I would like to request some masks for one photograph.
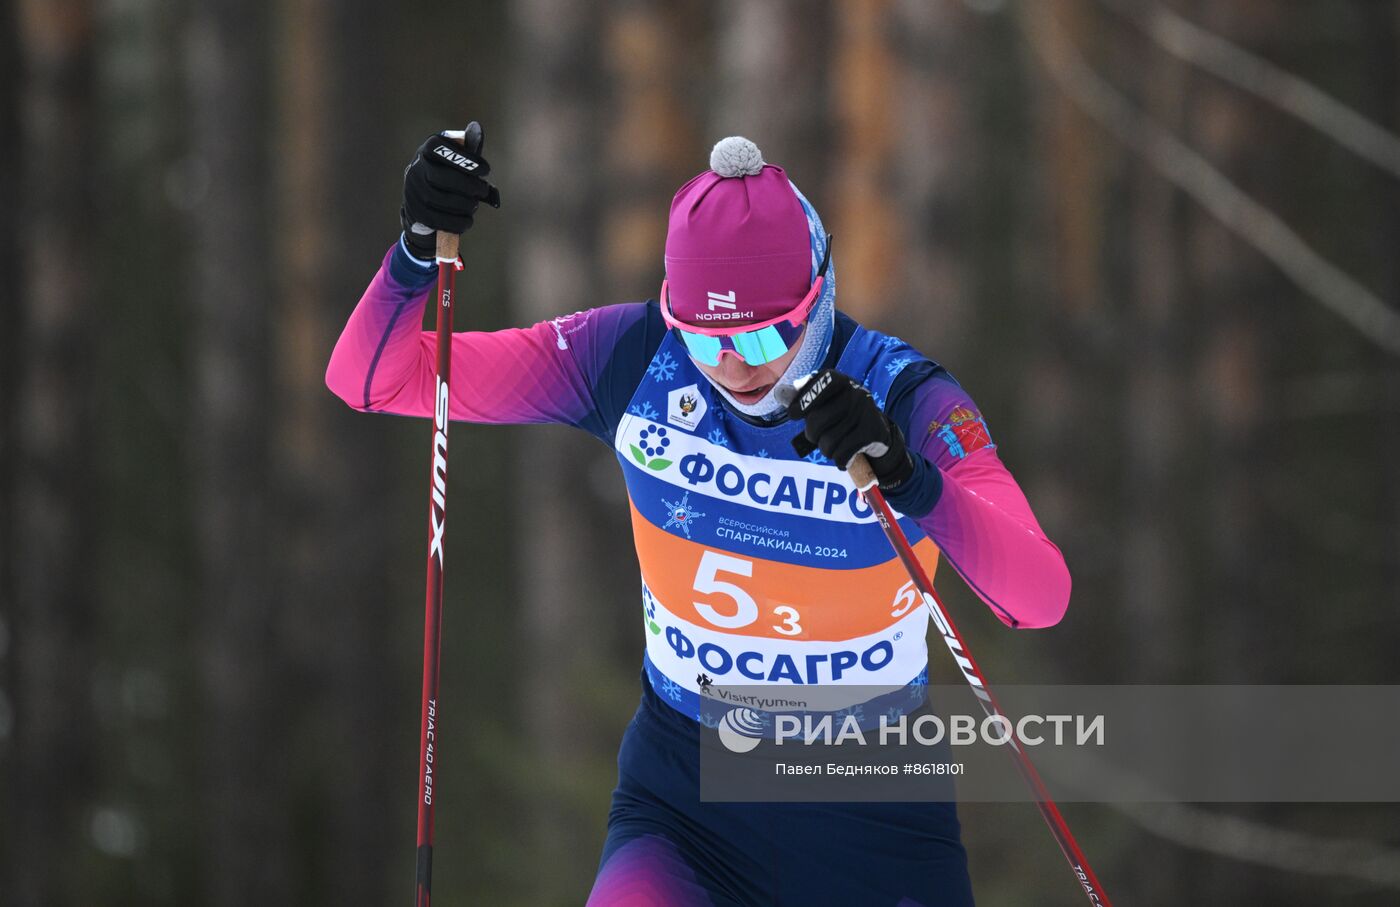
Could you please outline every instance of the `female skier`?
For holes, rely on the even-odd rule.
[[[769,686],[790,696],[803,685],[852,685],[918,692],[927,681],[926,610],[914,605],[902,566],[843,469],[861,451],[929,572],[943,556],[1005,625],[1022,628],[1053,626],[1064,614],[1071,586],[1066,566],[999,457],[977,405],[945,369],[897,338],[867,329],[835,309],[836,269],[830,239],[810,201],[746,139],[731,136],[714,146],[707,169],[681,187],[671,203],[660,292],[655,300],[593,308],[522,329],[454,334],[450,417],[480,423],[562,423],[585,430],[614,449],[625,478],[640,572],[646,642],[641,703],[623,739],[608,831],[589,905],[865,905],[962,907],[974,903],[953,803],[785,804],[703,803],[698,792],[699,727],[728,711],[710,697],[712,683]],[[354,409],[429,417],[433,409],[435,337],[420,327],[435,276],[434,233],[467,231],[480,201],[499,206],[475,123],[463,148],[436,134],[425,142],[405,172],[400,235],[351,316],[330,358],[327,385]],[[778,403],[774,390],[815,372],[815,399]]]

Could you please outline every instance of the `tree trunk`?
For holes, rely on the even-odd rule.
[[[577,902],[577,879],[588,876],[601,847],[604,829],[581,825],[565,778],[590,758],[597,727],[579,716],[581,667],[596,639],[586,628],[629,604],[606,600],[591,579],[598,568],[592,557],[607,546],[594,530],[591,470],[594,443],[580,433],[554,428],[533,428],[517,437],[518,528],[514,546],[520,571],[524,640],[520,676],[532,761],[531,785],[554,777],[560,783],[540,785],[528,819],[534,860],[551,869],[521,880],[520,898],[529,903]],[[531,0],[511,6],[516,58],[523,63],[509,77],[513,138],[505,154],[516,190],[509,202],[515,211],[508,280],[516,323],[525,324],[616,300],[597,299],[588,289],[600,285],[593,244],[601,202],[597,180],[606,138],[600,135],[597,90],[599,27],[592,5],[566,0]]]
[[[699,151],[696,171],[708,167],[708,153],[713,142],[730,135],[745,135],[757,144],[767,161],[783,166],[795,183],[810,197],[816,192],[819,173],[830,157],[832,138],[825,102],[828,60],[822,40],[826,28],[825,13],[818,5],[785,0],[762,3],[728,0],[713,7],[717,25],[711,65],[719,75],[708,116],[710,132]]]
[[[1196,353],[1201,415],[1199,427],[1191,433],[1206,450],[1205,472],[1192,487],[1202,497],[1206,530],[1200,564],[1207,581],[1187,617],[1210,642],[1203,654],[1211,666],[1192,679],[1217,683],[1260,683],[1278,680],[1286,669],[1261,626],[1289,596],[1282,580],[1289,566],[1274,552],[1281,551],[1275,522],[1264,518],[1263,501],[1277,455],[1263,424],[1266,404],[1280,395],[1270,384],[1271,358],[1286,356],[1281,346],[1294,333],[1292,319],[1315,314],[1271,266],[1199,208],[1193,208],[1188,230],[1187,293],[1202,305],[1194,330],[1203,339]],[[1224,172],[1255,183],[1264,204],[1284,197],[1290,190],[1277,148],[1257,140],[1267,130],[1260,105],[1202,81],[1187,107],[1186,140]],[[1293,19],[1271,4],[1253,1],[1226,8],[1199,0],[1182,12],[1212,32],[1239,37],[1247,30],[1250,46],[1261,48]],[[1182,901],[1200,900],[1208,890],[1210,899],[1232,904],[1251,899],[1252,887],[1239,868],[1215,865],[1194,876],[1192,885],[1179,889]],[[1241,818],[1265,819],[1270,814],[1264,806],[1244,804],[1230,811]],[[1282,312],[1275,307],[1280,299],[1290,300]]]
[[[1182,628],[1179,621],[1185,601],[1180,560],[1187,553],[1173,529],[1180,523],[1182,441],[1187,422],[1182,411],[1182,363],[1187,361],[1185,295],[1180,275],[1186,263],[1180,251],[1179,198],[1176,189],[1146,162],[1137,158],[1132,165],[1129,237],[1132,281],[1130,306],[1125,323],[1124,388],[1125,516],[1121,599],[1138,682],[1165,683],[1180,679]],[[1188,101],[1188,76],[1179,62],[1158,51],[1134,58],[1146,115],[1179,135]]]
[[[1029,338],[1024,381],[1010,392],[1023,401],[1022,442],[1040,470],[1042,481],[1023,481],[1040,520],[1064,551],[1073,577],[1072,614],[1076,604],[1115,599],[1117,591],[1117,483],[1105,486],[1103,477],[1121,472],[1120,450],[1114,445],[1084,442],[1122,431],[1111,401],[1121,362],[1104,338],[1113,319],[1108,300],[1131,292],[1105,265],[1113,254],[1104,225],[1113,214],[1114,171],[1121,169],[1121,151],[1050,78],[1025,38],[1044,40],[1044,53],[1056,56],[1088,49],[1100,38],[1100,20],[1085,0],[1051,4],[1021,4],[1018,13],[1035,120],[1025,163],[1035,219],[1030,240],[1034,265],[1018,287],[1025,303],[1007,321],[1025,325]],[[1090,628],[1062,653],[1056,674],[1070,679],[1094,664],[1080,680],[1104,677],[1125,647],[1118,641],[1108,644],[1109,630],[1127,624],[1119,609],[1092,618],[1099,628]],[[1033,647],[1041,651],[1048,643],[1037,640]],[[987,355],[1001,354],[995,344]]]
[[[646,298],[657,294],[663,270],[662,258],[670,199],[676,188],[706,165],[709,145],[693,126],[701,111],[691,110],[685,87],[689,71],[700,64],[695,33],[700,26],[686,8],[633,4],[616,11],[606,24],[606,62],[612,103],[607,122],[602,248],[604,297],[599,301],[616,302]]]
[[[967,47],[974,18],[969,11],[955,4],[890,3],[883,0],[840,5],[832,93],[838,112],[838,152],[833,157],[832,180],[840,189],[841,248],[849,265],[841,307],[876,327],[893,331],[936,358],[956,350],[967,353],[972,327],[965,217],[968,204],[969,155],[967,121]]]
[[[11,327],[0,335],[0,551],[17,552],[20,526],[16,511],[19,445],[17,437],[21,339],[25,333],[25,305],[8,294],[0,302],[0,318]],[[16,213],[23,210],[21,191],[25,161],[20,113],[22,83],[17,11],[12,0],[0,0],[0,154],[11,165],[0,169],[0,209]],[[15,702],[19,679],[15,666],[13,632],[18,611],[16,558],[0,557],[0,778],[12,779],[18,776],[13,753]],[[18,249],[20,238],[19,217],[0,218],[0,286],[18,287],[23,285],[22,256]],[[0,858],[0,890],[15,891],[18,886],[15,861],[7,855]],[[0,782],[0,799],[13,804],[12,781]],[[7,814],[0,818],[0,832],[8,839],[14,833]]]
[[[838,305],[858,319],[865,320],[894,308],[902,274],[917,266],[906,255],[908,238],[899,207],[900,193],[911,189],[895,183],[896,160],[899,150],[899,125],[893,103],[903,68],[891,42],[895,18],[894,4],[886,0],[862,0],[836,5],[831,107],[836,121],[827,150],[834,174],[827,182],[835,190],[826,228],[839,235]]]
[[[392,197],[355,188],[385,184],[393,166],[383,156],[386,113],[375,89],[386,73],[372,63],[382,21],[378,5],[354,0],[287,0],[282,10],[279,64],[277,254],[280,308],[275,314],[277,329],[277,525],[283,527],[280,550],[288,606],[280,618],[291,685],[306,692],[295,724],[320,738],[352,741],[348,758],[299,760],[291,787],[307,807],[302,847],[310,870],[298,883],[329,903],[386,902],[408,890],[411,830],[391,823],[391,789],[407,804],[413,772],[392,773],[390,754],[410,751],[383,733],[396,715],[417,715],[409,684],[391,682],[390,614],[413,609],[411,600],[395,600],[390,589],[389,501],[396,464],[389,463],[387,423],[355,414],[330,397],[323,384],[326,356],[366,278],[397,231]]]
[[[281,605],[273,578],[269,489],[269,342],[268,171],[265,83],[267,22],[255,9],[231,0],[211,0],[192,8],[185,50],[193,157],[208,171],[207,192],[193,214],[190,302],[193,312],[191,353],[194,371],[190,451],[200,578],[198,640],[202,696],[202,752],[204,902],[212,907],[292,902],[285,741],[285,691],[280,674],[276,621]]]
[[[1187,262],[1181,252],[1180,193],[1145,160],[1135,156],[1126,179],[1129,190],[1127,256],[1131,263],[1129,295],[1123,322],[1122,372],[1123,482],[1120,595],[1126,649],[1133,653],[1130,679],[1144,683],[1172,683],[1191,679],[1192,667],[1183,665],[1184,621],[1194,598],[1187,593],[1183,563],[1191,555],[1177,527],[1190,524],[1182,492],[1189,481],[1183,468],[1183,441],[1190,421],[1183,412],[1183,362],[1189,362],[1187,298],[1181,274]],[[1118,61],[1116,81],[1138,81],[1144,114],[1179,135],[1189,101],[1189,77],[1178,60],[1150,50],[1131,61]],[[1175,849],[1157,849],[1134,858],[1132,875],[1136,889],[1172,904],[1192,900],[1184,855]]]
[[[19,39],[24,52],[19,161],[22,167],[20,302],[13,437],[13,563],[11,567],[14,599],[5,608],[13,641],[13,739],[7,749],[6,901],[20,906],[81,903],[82,876],[55,870],[83,859],[88,811],[94,791],[93,641],[96,592],[92,559],[96,536],[94,446],[93,332],[94,286],[83,263],[95,242],[95,168],[74,166],[72,146],[75,137],[92,136],[95,122],[94,11],[87,1],[21,3]]]
[[[1400,462],[1400,359],[1370,351],[1370,359],[1376,363],[1379,387],[1377,412],[1380,426],[1377,463],[1382,464],[1380,481],[1382,505],[1380,511],[1383,537],[1378,541],[1384,564],[1380,587],[1384,601],[1400,601],[1400,470],[1393,467]],[[1393,133],[1400,133],[1400,15],[1400,3],[1390,7],[1372,3],[1363,9],[1368,71],[1374,73],[1372,106],[1379,111],[1379,122]],[[1383,263],[1377,288],[1381,298],[1393,302],[1400,298],[1400,260],[1393,252],[1400,244],[1400,185],[1387,179],[1375,209],[1377,214],[1372,236],[1371,259]],[[1376,641],[1376,652],[1393,652],[1400,648],[1400,631],[1391,620],[1382,622],[1391,632]],[[1382,675],[1381,680],[1394,679],[1397,669],[1391,664],[1389,677]]]

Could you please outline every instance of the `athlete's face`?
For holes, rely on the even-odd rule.
[[[712,366],[706,365],[692,358],[692,362],[715,382],[725,388],[738,402],[748,405],[758,403],[782,375],[800,348],[806,327],[793,341],[788,351],[778,359],[760,366],[751,366],[739,356],[728,352],[722,354],[717,365]]]

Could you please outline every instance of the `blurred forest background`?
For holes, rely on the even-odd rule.
[[[404,904],[412,886],[428,424],[351,412],[322,385],[331,344],[396,233],[401,170],[425,134],[480,118],[504,208],[483,212],[465,242],[457,328],[494,329],[657,292],[668,201],[723,135],[745,134],[787,169],[837,236],[843,310],[914,342],[966,385],[1076,579],[1069,616],[1054,630],[1010,633],[946,570],[939,583],[992,682],[1400,683],[1400,3],[1384,0],[842,0],[375,2],[354,0],[0,0],[0,903],[11,905]],[[581,904],[602,842],[617,741],[636,703],[642,642],[624,496],[609,450],[563,428],[459,428],[454,431],[435,893],[443,904]],[[1068,806],[1065,812],[1118,904],[1393,905],[1400,897],[1400,810],[1393,806]],[[1075,905],[1082,899],[1034,808],[1013,804],[962,807],[973,876],[983,905]],[[957,681],[935,648],[934,677]]]

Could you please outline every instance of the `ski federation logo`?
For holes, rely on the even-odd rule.
[[[673,461],[665,456],[666,450],[671,444],[671,438],[668,437],[666,428],[650,424],[639,433],[637,442],[629,445],[632,456],[639,465],[654,471],[661,471],[672,465]]]
[[[678,528],[683,531],[688,540],[690,536],[690,526],[695,519],[707,515],[693,509],[688,502],[688,490],[680,502],[671,502],[663,499],[662,503],[668,508],[668,521],[663,525],[664,529]]]
[[[687,386],[669,391],[667,401],[667,420],[671,424],[689,431],[695,431],[708,409],[708,405],[697,384],[693,383]]]
[[[747,753],[756,748],[759,744],[764,724],[762,717],[753,709],[737,707],[732,709],[721,719],[717,728],[718,736],[725,747],[732,752],[740,754]]]

